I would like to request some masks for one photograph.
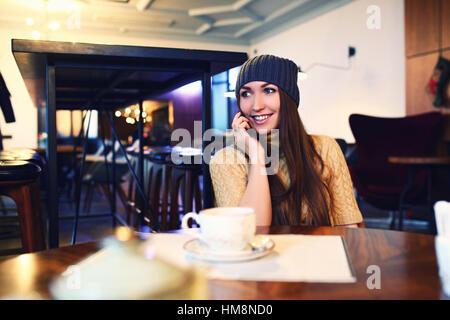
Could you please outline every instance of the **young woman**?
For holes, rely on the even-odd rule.
[[[357,205],[349,172],[343,155],[340,148],[334,139],[326,136],[307,135],[298,113],[299,93],[297,82],[298,69],[295,63],[287,59],[269,55],[261,55],[248,60],[242,67],[236,83],[236,95],[238,104],[241,111],[236,114],[232,123],[235,146],[229,146],[217,152],[210,162],[210,170],[217,206],[243,206],[255,208],[258,226],[281,225],[340,225],[355,227],[362,222],[362,216]],[[279,141],[279,146],[272,143],[271,148],[279,147],[279,171],[275,174],[267,174],[265,159],[266,152],[258,139],[253,137],[246,131],[251,128],[257,131],[259,138],[266,134],[269,141]]]

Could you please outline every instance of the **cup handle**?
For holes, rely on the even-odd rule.
[[[182,229],[189,229],[189,227],[188,222],[190,218],[191,218],[197,222],[198,224],[198,214],[194,212],[190,212],[186,214],[185,214],[182,219]]]

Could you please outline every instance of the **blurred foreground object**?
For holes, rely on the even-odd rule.
[[[439,267],[439,274],[441,281],[444,293],[450,297],[450,202],[442,201],[437,201],[434,207],[436,217],[436,221],[437,229],[438,234],[435,239],[435,243],[436,255]]]
[[[143,241],[135,237],[134,233],[126,227],[119,227],[116,232],[116,236],[103,239],[103,249],[75,265],[69,267],[56,281],[51,284],[50,290],[54,298],[59,299],[159,299],[207,299],[206,290],[206,278],[203,277],[200,269],[192,268],[185,269],[175,266],[152,254],[151,239]]]

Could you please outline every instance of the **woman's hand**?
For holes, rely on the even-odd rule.
[[[258,226],[270,226],[272,218],[272,209],[269,184],[265,164],[265,153],[264,149],[258,140],[250,135],[246,130],[251,129],[250,121],[239,112],[235,116],[232,123],[233,132],[235,143],[238,147],[246,152],[250,159],[250,165],[246,189],[239,203],[239,206],[253,208],[256,213],[256,222]]]
[[[251,136],[247,131],[247,130],[251,128],[249,121],[246,117],[245,118],[240,111],[235,116],[232,123],[233,132],[235,144],[247,153],[250,158],[252,164],[257,162],[264,161],[264,150],[258,140]]]

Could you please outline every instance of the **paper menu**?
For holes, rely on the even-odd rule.
[[[357,282],[347,251],[345,242],[341,236],[291,235],[268,235],[275,243],[275,247],[271,253],[259,259],[234,263],[210,263],[196,261],[188,258],[182,248],[184,242],[192,239],[192,235],[156,234],[149,240],[149,247],[160,257],[181,267],[187,267],[193,263],[199,263],[208,267],[207,278],[212,279],[236,280],[271,281],[342,283],[348,283]]]
[[[183,248],[184,244],[196,237],[193,233],[178,234],[161,233],[151,234],[137,255],[121,247],[109,246],[88,257],[76,265],[71,267],[69,274],[65,273],[53,282],[50,289],[54,297],[60,299],[134,299],[165,296],[177,293],[177,298],[196,297],[205,296],[203,281],[194,275],[201,273],[201,279],[304,282],[347,283],[355,282],[356,278],[350,263],[343,238],[339,236],[287,235],[268,235],[275,243],[274,249],[265,256],[257,259],[238,262],[218,262],[210,263],[190,258]]]

